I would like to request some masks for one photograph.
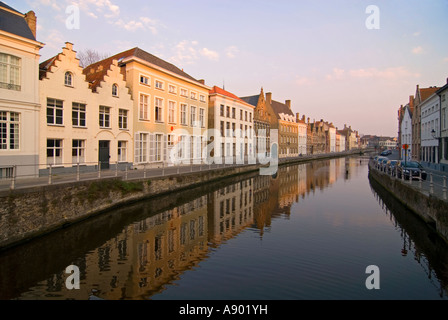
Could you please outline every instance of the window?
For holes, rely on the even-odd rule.
[[[73,164],[80,163],[85,163],[85,140],[72,140],[72,162]]]
[[[225,131],[224,126],[224,121],[221,121],[220,124],[221,137],[224,137],[225,136],[224,129]]]
[[[67,72],[65,73],[64,84],[67,86],[73,87],[73,76],[71,72]]]
[[[232,118],[235,119],[236,119],[236,109],[234,108],[232,108]]]
[[[118,123],[119,129],[128,129],[127,121],[128,115],[128,111],[123,109],[119,109],[119,114]]]
[[[187,125],[187,105],[185,104],[181,104],[181,118],[180,120],[182,125]]]
[[[226,117],[230,118],[228,117],[230,117],[230,108],[231,107],[227,106],[226,111]]]
[[[243,120],[243,110],[240,110],[240,120]]]
[[[246,110],[245,112],[245,121],[249,120],[248,119],[248,116],[247,118],[248,114]]]
[[[112,87],[112,96],[117,97],[118,97],[118,86],[117,84],[113,84]]]
[[[188,91],[187,90],[182,88],[181,91],[181,95],[185,97],[189,96],[188,95]]]
[[[205,97],[204,95],[200,95],[200,101],[202,102],[206,102]]]
[[[158,122],[163,122],[163,99],[157,98],[155,100],[155,121]]]
[[[174,94],[178,93],[177,92],[177,88],[175,86],[171,85],[169,85],[169,93]]]
[[[229,137],[231,136],[230,128],[230,124],[228,121],[226,124],[226,136]]]
[[[195,124],[196,120],[196,108],[195,106],[191,106],[190,111],[190,125],[191,127],[195,127],[196,123]]]
[[[146,85],[148,86],[150,85],[150,81],[148,77],[141,75],[140,76],[140,84]]]
[[[47,124],[56,125],[62,125],[63,123],[63,101],[54,99],[47,98]]]
[[[0,111],[0,150],[15,150],[19,149],[19,134],[20,114],[14,112]]]
[[[17,57],[1,53],[0,54],[0,88],[19,91],[21,90],[21,59]]]
[[[100,128],[110,128],[110,107],[100,106],[99,111],[99,124]]]
[[[175,109],[176,103],[173,101],[169,101],[168,112],[168,122],[171,123],[176,123],[175,114]]]
[[[197,98],[197,93],[195,92],[191,92],[191,97],[190,95],[191,99],[196,100]]]
[[[141,133],[137,135],[137,139],[139,139],[136,141],[137,149],[136,162],[139,163],[143,163],[147,162],[147,154],[148,148],[147,150],[148,138],[148,134],[146,133]]]
[[[62,140],[60,139],[47,139],[47,164],[50,165],[55,165],[62,164]]]
[[[205,109],[201,108],[200,107],[199,113],[199,117],[200,127],[203,128],[205,127]]]
[[[225,106],[224,105],[220,105],[220,116],[223,117],[224,117],[225,112],[224,108],[225,110]]]
[[[162,155],[163,151],[162,147],[163,135],[161,134],[156,134],[155,137],[155,161],[162,161]]]
[[[155,80],[155,87],[158,89],[163,90],[164,88],[164,83],[158,80]]]
[[[75,103],[75,101],[72,105],[72,125],[75,127],[86,127],[86,106],[85,104]]]
[[[139,111],[139,119],[142,120],[149,120],[149,114],[148,110],[149,106],[148,107],[149,96],[144,94],[140,94]]]
[[[118,141],[118,158],[117,156],[118,162],[127,162],[127,141]]]
[[[231,136],[234,137],[235,137],[235,129],[236,131],[235,123],[232,123],[232,131]]]
[[[175,140],[175,136],[172,134],[168,134],[167,139],[167,143],[168,147],[173,147],[174,145]]]

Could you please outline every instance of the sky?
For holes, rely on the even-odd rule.
[[[409,102],[409,96],[415,94],[417,87],[444,86],[448,77],[448,0],[330,0],[167,0],[161,1],[141,0],[1,0],[22,13],[33,10],[37,17],[37,40],[46,44],[40,53],[43,61],[59,53],[66,42],[72,42],[77,53],[91,49],[105,55],[113,55],[131,48],[138,47],[176,65],[195,78],[205,80],[206,85],[222,87],[240,97],[259,94],[261,89],[272,94],[272,98],[277,101],[291,100],[292,111],[316,121],[321,119],[332,123],[340,129],[346,124],[363,134],[373,134],[383,136],[396,136],[398,131],[397,109]]]

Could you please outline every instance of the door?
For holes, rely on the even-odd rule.
[[[99,143],[99,160],[101,164],[101,170],[108,169],[109,169],[110,149],[110,141],[100,140]]]

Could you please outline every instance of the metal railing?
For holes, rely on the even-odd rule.
[[[411,185],[419,190],[419,191],[428,193],[428,194],[439,197],[440,199],[447,200],[448,198],[447,175],[441,173],[435,170],[424,168],[425,174],[423,174],[421,169],[418,176],[413,176],[410,171],[409,176],[403,173],[399,173],[396,167],[392,169],[375,161],[372,158],[371,162],[371,166],[380,173],[385,174],[395,179],[401,180],[404,183]]]
[[[175,165],[166,163],[162,161],[159,162],[136,164],[121,162],[109,162],[105,163],[97,162],[71,163],[45,164],[0,166],[0,169],[3,174],[0,177],[0,190],[34,187],[57,184],[100,179],[118,177],[124,180],[133,180],[177,175],[233,167],[253,165],[268,166],[269,162],[261,162],[254,157],[251,162],[246,155],[242,164],[234,157],[222,157],[218,164],[215,157],[213,163],[207,163],[202,159],[192,159],[189,164],[183,164]],[[354,151],[345,151],[337,153],[328,153],[308,155],[300,155],[292,157],[281,157],[277,160],[279,164],[290,161],[298,160],[303,161],[317,159],[332,156],[340,156],[340,157],[352,155]]]

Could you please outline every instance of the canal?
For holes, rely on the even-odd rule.
[[[390,196],[368,176],[368,157],[348,157],[280,167],[276,176],[261,176],[254,173],[232,178],[175,194],[137,203],[109,212],[1,253],[0,258],[0,299],[38,300],[87,299],[93,295],[101,299],[164,300],[275,300],[342,299],[346,300],[369,299],[447,299],[448,261],[448,246],[434,231]],[[68,290],[66,283],[69,274],[64,271],[68,265],[78,266],[80,273],[80,289]],[[372,265],[379,267],[379,289],[366,289],[366,268]]]

